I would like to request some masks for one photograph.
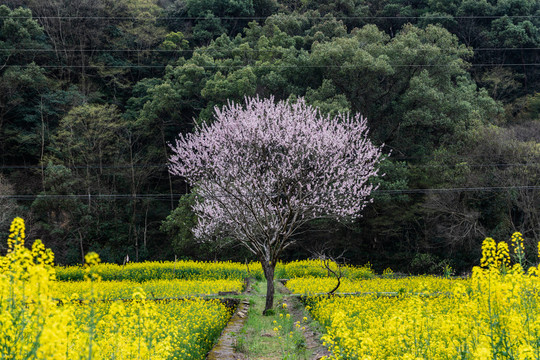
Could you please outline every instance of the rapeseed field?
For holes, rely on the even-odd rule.
[[[408,279],[379,279],[360,282],[346,281],[340,291],[361,292],[356,296],[314,296],[306,298],[307,306],[313,317],[323,325],[326,330],[323,340],[332,352],[330,359],[416,359],[464,359],[485,360],[506,359],[525,360],[540,359],[540,283],[538,267],[530,267],[526,273],[522,266],[524,259],[522,234],[516,233],[512,238],[514,264],[512,266],[509,246],[504,242],[497,243],[489,237],[484,241],[481,267],[474,267],[470,280],[451,280],[432,277],[423,277]],[[330,278],[319,281],[312,278],[291,281],[289,287],[296,292],[310,294],[327,291],[335,280]],[[393,291],[387,295],[380,290]]]
[[[54,254],[37,239],[30,248],[25,247],[25,228],[22,219],[16,218],[11,226],[7,254],[0,258],[0,353],[2,359],[24,360],[29,359],[204,359],[230,318],[232,311],[217,299],[206,300],[200,296],[227,291],[241,292],[247,275],[257,278],[261,267],[256,264],[221,262],[209,263],[185,261],[181,262],[130,264],[125,266],[101,264],[96,253],[88,253],[85,266],[59,268],[54,265]],[[540,271],[535,265],[525,270],[524,238],[516,232],[508,243],[487,238],[483,243],[481,265],[472,269],[472,276],[462,279],[427,276],[396,278],[375,275],[369,266],[357,267],[327,263],[331,270],[342,275],[338,294],[331,296],[327,294],[337,283],[336,277],[317,260],[305,260],[276,265],[279,276],[288,278],[287,287],[294,293],[302,296],[311,315],[325,330],[322,340],[332,353],[327,359],[403,359],[540,360]],[[281,337],[292,334],[281,334],[277,323],[274,331]]]
[[[178,281],[171,286],[160,282],[148,282],[147,286],[134,286],[135,282],[130,282],[125,286],[120,282],[110,286],[111,282],[102,282],[99,272],[99,257],[94,253],[87,254],[84,270],[85,280],[77,285],[57,282],[54,264],[54,254],[37,239],[29,250],[24,246],[25,234],[24,222],[18,217],[11,226],[7,254],[0,259],[0,358],[17,360],[36,359],[66,360],[85,359],[204,359],[230,317],[231,311],[218,300],[205,300],[200,298],[174,299],[155,301],[149,298],[147,291],[154,291],[160,297],[184,295],[193,291],[239,290],[243,284],[237,280],[212,280],[195,288],[192,281],[185,287]],[[172,291],[172,286],[177,286],[185,292]],[[79,286],[80,295],[74,292],[73,286]],[[106,300],[112,298],[124,298],[120,301]]]

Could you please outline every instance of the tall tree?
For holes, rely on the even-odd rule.
[[[130,183],[131,175],[129,138],[126,134],[126,126],[121,120],[120,114],[116,106],[84,104],[73,108],[61,120],[52,142],[54,150],[46,158],[61,166],[47,166],[45,172],[44,195],[53,195],[53,199],[46,196],[41,199],[40,206],[34,206],[35,212],[52,230],[62,230],[65,236],[80,238],[80,244],[87,243],[95,249],[100,246],[105,247],[115,243],[116,251],[127,251],[127,238],[132,238],[133,222],[129,220],[124,202],[115,200],[115,194],[126,192],[125,185]],[[62,219],[58,220],[59,215],[64,215],[64,211],[54,211],[55,207],[63,204],[54,198],[59,193],[63,195],[76,195],[74,199],[66,199],[67,219],[61,227]],[[111,256],[102,254],[113,261],[119,258],[118,254]]]
[[[47,88],[50,84],[47,79],[42,68],[36,65],[34,61],[39,58],[35,53],[45,47],[42,29],[32,17],[31,10],[20,8],[12,10],[1,4],[0,9],[0,89],[0,157],[2,162],[8,162],[15,157],[20,159],[32,153],[32,149],[21,149],[22,138],[35,140],[34,131],[38,121],[35,116],[39,111],[42,95],[47,92]],[[24,159],[30,161],[35,159]],[[36,155],[35,151],[32,155]]]
[[[367,136],[367,122],[359,115],[342,114],[334,118],[322,116],[317,109],[307,105],[302,98],[295,105],[284,101],[275,104],[273,99],[246,98],[245,108],[232,102],[221,110],[216,108],[214,124],[199,126],[195,134],[181,135],[172,148],[173,154],[170,159],[170,170],[173,174],[183,176],[198,190],[194,210],[199,218],[195,233],[199,239],[226,234],[252,252],[261,262],[267,282],[265,313],[273,307],[274,285],[274,270],[283,250],[293,244],[302,226],[317,218],[351,219],[359,216],[374,186],[367,181],[376,174],[381,149],[373,145]]]
[[[7,231],[9,228],[9,224],[11,220],[15,217],[20,215],[18,206],[17,206],[16,202],[12,197],[15,193],[13,186],[6,180],[0,172],[0,238],[7,238]],[[4,246],[0,245],[0,253],[2,253],[6,250]]]
[[[197,44],[207,44],[212,40],[224,33],[233,36],[240,32],[247,24],[249,17],[255,16],[267,16],[276,6],[272,0],[261,0],[257,1],[247,0],[177,0],[172,5],[167,8],[166,15],[169,28],[173,31],[191,31],[193,42]]]

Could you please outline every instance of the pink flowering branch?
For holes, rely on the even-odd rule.
[[[342,114],[335,117],[324,116],[300,98],[297,103],[279,102],[274,104],[274,99],[247,98],[244,106],[232,102],[221,109],[216,108],[214,123],[201,125],[194,133],[180,136],[171,147],[170,173],[184,177],[197,191],[198,199],[194,208],[200,222],[194,230],[195,236],[202,239],[214,234],[226,234],[242,244],[260,259],[268,281],[283,250],[294,243],[294,235],[309,221],[323,217],[341,219],[358,217],[368,201],[368,197],[375,188],[368,180],[376,175],[381,150],[369,141],[366,119],[359,115]]]

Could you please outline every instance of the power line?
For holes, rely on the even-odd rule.
[[[58,168],[81,169],[85,169],[89,168],[94,169],[103,169],[114,168],[129,169],[133,167],[138,168],[165,168],[169,166],[169,164],[138,164],[112,165],[108,164],[98,165],[60,165],[43,165],[45,166],[37,165],[1,165],[0,169],[31,169],[54,168]]]
[[[168,201],[172,198],[177,199],[187,194],[174,193],[172,194],[68,194],[27,194],[17,195],[13,194],[5,195],[0,195],[0,199],[30,200],[34,200],[38,198],[53,199],[111,200],[124,199],[141,200],[145,199],[158,200],[164,200]],[[540,190],[540,186],[532,185],[525,185],[521,186],[480,187],[441,188],[411,189],[376,190],[371,194],[427,194],[438,193],[461,192],[501,192],[515,190]],[[252,197],[261,195],[254,192],[251,196],[248,194],[238,194],[233,197]],[[221,195],[212,195],[206,197],[214,197],[218,198],[234,196],[230,195],[219,194]],[[273,194],[264,194],[270,196]]]
[[[450,188],[441,188],[419,189],[407,189],[385,190],[377,190],[373,193],[400,194],[424,194],[435,193],[458,192],[500,192],[512,190],[540,190],[540,186],[530,185],[525,185],[521,186],[511,186],[489,187],[472,187]]]
[[[9,16],[0,16],[0,19],[41,19],[70,20],[128,20],[151,21],[174,20],[206,20],[213,21],[217,19],[224,20],[265,20],[269,18],[264,16],[214,16],[210,18],[204,17],[184,16],[148,17],[126,16],[35,16]],[[311,19],[328,20],[332,19],[341,20],[355,20],[378,19],[392,20],[393,19],[399,20],[408,19],[423,19],[427,20],[434,19],[441,19],[445,20],[456,19],[464,20],[473,19],[497,19],[501,18],[522,19],[531,19],[540,18],[540,15],[496,15],[474,16],[456,16],[450,15],[444,16],[438,15],[432,16],[428,15],[420,16],[379,16],[375,15],[361,16],[307,16],[302,14],[285,16],[303,19]]]
[[[240,50],[237,48],[229,49],[216,48],[178,49],[169,50],[165,49],[51,49],[29,48],[17,49],[19,48],[2,48],[3,51],[20,52],[73,52],[77,53],[84,52],[153,52],[161,53],[190,52],[211,52],[234,51],[259,53],[276,52],[276,49],[244,49]],[[540,50],[540,47],[512,48],[507,48],[503,47],[499,48],[472,48],[473,51],[535,51]],[[406,48],[410,50],[430,51],[430,49],[422,48]],[[302,50],[308,53],[312,53],[312,50]],[[283,50],[288,50],[288,48],[283,48]]]
[[[495,163],[489,164],[490,163],[482,164],[470,164],[466,163],[444,164],[425,164],[411,165],[411,167],[422,167],[433,168],[450,167],[454,167],[461,166],[477,168],[492,167],[540,167],[540,163],[530,163],[524,164],[514,163],[510,163],[504,164],[506,163],[496,164]]]
[[[136,164],[134,165],[47,165],[43,166],[39,165],[0,165],[0,169],[36,169],[57,168],[80,169],[120,169],[143,168],[160,168],[165,169],[169,167],[169,164]],[[495,167],[499,168],[518,167],[524,167],[528,168],[533,167],[540,167],[540,163],[536,162],[524,163],[495,163],[473,164],[465,162],[459,162],[461,163],[445,164],[406,164],[411,167],[416,168],[434,168],[449,167],[464,166],[474,168],[484,168]]]
[[[0,200],[5,199],[10,199],[22,201],[33,201],[37,199],[58,199],[89,200],[93,201],[102,200],[151,200],[170,201],[172,198],[177,200],[185,194],[71,194],[67,195],[63,194],[22,194],[18,195],[0,195]]]
[[[157,163],[153,164],[131,164],[119,165],[105,164],[99,165],[95,164],[87,165],[43,165],[45,166],[37,165],[0,165],[0,169],[31,169],[54,168],[85,169],[120,169],[143,168],[168,168],[169,164],[163,163]],[[445,163],[439,164],[407,164],[413,167],[432,167],[434,168],[447,167],[463,166],[472,167],[539,167],[540,163],[536,162],[522,163],[493,163],[471,164],[466,162],[461,162],[449,164]],[[403,158],[398,158],[400,162]]]
[[[364,65],[248,65],[202,65],[192,64],[205,69],[227,69],[244,68],[248,66],[252,68],[267,69],[309,68],[322,69],[326,68],[330,69],[339,68],[347,68],[354,69],[362,67]],[[157,68],[162,69],[172,65],[104,65],[92,65],[36,65],[39,67],[49,69],[72,68],[100,69],[103,68]],[[466,64],[466,67],[505,67],[509,66],[530,67],[540,66],[540,63],[494,63],[490,64]],[[451,67],[456,65],[450,64],[389,64],[390,66],[399,67]],[[10,64],[3,67],[17,67],[21,68],[34,66],[29,64],[15,65],[17,64]]]

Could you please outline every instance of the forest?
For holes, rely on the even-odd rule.
[[[39,238],[54,251],[58,264],[82,263],[87,252],[97,251],[105,262],[188,259],[250,261],[250,254],[239,247],[197,242],[190,229],[198,222],[192,211],[193,195],[185,180],[169,173],[170,143],[199,124],[212,121],[214,108],[252,96],[293,101],[302,98],[325,114],[360,113],[367,118],[372,142],[383,147],[382,176],[372,179],[379,184],[361,219],[346,224],[323,219],[310,222],[295,246],[286,250],[283,260],[307,258],[316,249],[342,254],[352,264],[372,263],[375,269],[391,268],[410,273],[440,273],[448,266],[460,272],[479,262],[483,238],[507,239],[515,230],[523,233],[526,249],[535,249],[540,239],[540,2],[536,0],[23,0],[4,0],[0,8],[0,238],[7,238],[10,222],[16,215],[26,219],[29,238]],[[0,244],[0,253],[6,252],[6,244]]]

